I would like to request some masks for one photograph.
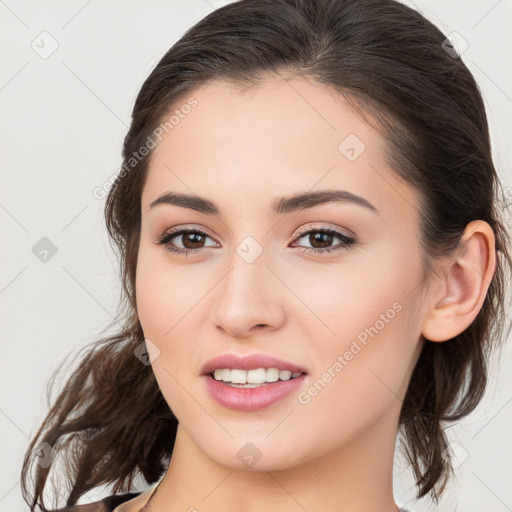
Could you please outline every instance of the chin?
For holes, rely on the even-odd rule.
[[[292,441],[290,445],[284,446],[282,440],[277,437],[273,440],[264,437],[268,434],[262,434],[261,438],[244,436],[240,438],[233,438],[228,441],[208,443],[205,447],[198,446],[211,460],[220,465],[235,471],[281,471],[293,468],[305,461],[306,455],[297,452],[297,448],[301,443]],[[218,449],[211,450],[216,445]]]

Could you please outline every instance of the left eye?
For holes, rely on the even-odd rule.
[[[320,244],[322,247],[303,247],[302,251],[315,254],[331,252],[345,249],[357,242],[355,239],[337,230],[327,227],[320,227],[322,228],[310,229],[307,231],[302,231],[295,240],[299,240],[307,236],[310,243],[315,244]],[[205,247],[198,247],[197,244],[204,243],[205,238],[211,238],[205,233],[196,229],[182,229],[182,230],[166,233],[160,237],[154,242],[158,245],[162,245],[170,252],[185,255],[192,253],[198,253],[203,251]],[[333,238],[338,238],[342,241],[336,246],[330,248],[325,246],[332,243]],[[181,239],[183,247],[176,247],[171,241],[176,238]]]
[[[302,233],[296,240],[307,237],[307,240],[312,244],[324,244],[324,245],[319,248],[315,247],[311,248],[305,247],[302,251],[316,254],[321,253],[338,251],[339,250],[346,249],[356,242],[354,238],[332,228],[324,227],[322,228],[310,229],[307,231]],[[328,244],[332,243],[333,238],[337,238],[341,240],[341,243],[333,247],[325,247],[325,244]]]

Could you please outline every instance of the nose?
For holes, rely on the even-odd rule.
[[[272,271],[267,266],[267,259],[264,253],[250,264],[237,254],[232,257],[230,269],[216,288],[216,295],[211,314],[211,320],[215,328],[221,331],[227,336],[238,339],[250,338],[254,333],[259,332],[263,329],[272,330],[281,328],[285,321],[283,286]]]

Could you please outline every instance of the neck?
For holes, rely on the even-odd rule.
[[[281,512],[290,512],[299,510],[335,512],[394,512],[398,510],[393,497],[392,473],[396,434],[396,424],[393,417],[388,419],[387,425],[375,424],[356,438],[348,440],[343,446],[288,469],[263,471],[235,469],[218,464],[202,451],[183,428],[179,424],[173,455],[167,471],[151,504],[151,512],[172,512],[180,510],[192,511],[206,509],[212,512],[222,512],[274,510]]]

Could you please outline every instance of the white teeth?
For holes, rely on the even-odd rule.
[[[275,382],[279,380],[288,380],[291,378],[295,378],[301,375],[301,372],[292,373],[290,370],[280,370],[276,368],[259,368],[246,371],[247,370],[235,369],[216,369],[214,372],[214,376],[215,380],[227,382],[234,384],[261,384]]]

